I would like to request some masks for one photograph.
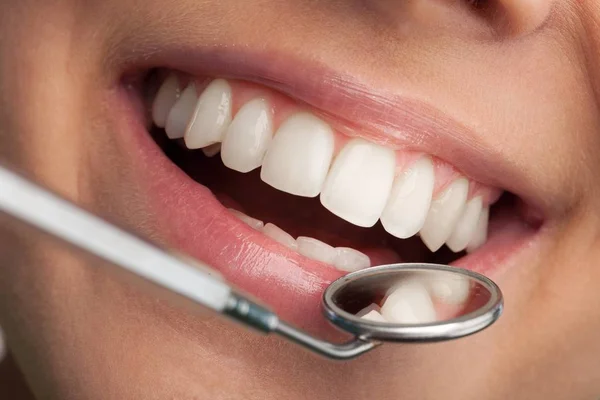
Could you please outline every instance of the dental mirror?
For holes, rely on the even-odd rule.
[[[385,341],[441,341],[466,336],[485,328],[497,320],[502,311],[503,301],[501,291],[494,282],[482,275],[468,270],[436,264],[407,263],[387,265],[365,269],[347,275],[333,282],[326,290],[323,297],[323,305],[324,313],[331,323],[343,330],[363,339]]]
[[[394,264],[369,268],[351,273],[331,283],[322,296],[324,316],[336,327],[352,336],[347,343],[333,343],[316,337],[281,320],[277,314],[231,285],[207,265],[199,261],[162,248],[114,225],[0,165],[0,214],[12,217],[7,227],[14,221],[23,223],[105,262],[138,279],[140,291],[147,286],[140,283],[148,282],[196,305],[222,315],[263,333],[274,333],[328,358],[342,360],[353,358],[372,350],[383,342],[427,342],[454,339],[475,333],[489,326],[498,319],[502,311],[502,294],[497,285],[483,275],[463,269],[433,264]]]

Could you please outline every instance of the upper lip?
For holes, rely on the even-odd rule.
[[[426,102],[373,87],[352,76],[345,75],[323,64],[301,60],[288,54],[251,52],[235,50],[187,51],[179,49],[158,52],[144,60],[142,68],[162,67],[172,69],[194,76],[217,76],[254,82],[275,89],[306,105],[329,123],[337,130],[351,136],[360,136],[370,141],[393,148],[425,153],[438,158],[452,165],[465,176],[484,185],[509,191],[524,200],[528,205],[544,214],[549,211],[550,205],[536,194],[524,171],[510,162],[510,158],[489,137],[478,132]]]

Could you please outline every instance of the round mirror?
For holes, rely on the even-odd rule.
[[[331,322],[341,329],[364,339],[388,341],[432,341],[447,340],[472,334],[490,325],[497,320],[502,311],[502,294],[497,285],[485,276],[468,270],[436,264],[394,264],[365,269],[347,275],[333,282],[324,293],[323,302],[324,313]]]

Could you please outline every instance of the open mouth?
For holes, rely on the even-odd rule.
[[[161,150],[165,162],[178,171],[175,178],[169,174],[169,200],[162,203],[179,231],[186,232],[182,247],[220,269],[237,284],[272,301],[273,297],[245,282],[252,275],[268,276],[269,285],[287,275],[278,268],[302,268],[312,281],[305,286],[318,298],[324,285],[345,272],[396,262],[420,262],[450,264],[484,272],[494,270],[532,238],[542,225],[543,219],[518,196],[500,188],[481,184],[448,162],[430,154],[371,140],[349,126],[341,129],[323,113],[273,88],[242,79],[195,77],[174,70],[154,69],[145,73],[141,90],[146,112],[146,128]],[[255,256],[268,266],[248,269],[236,264]],[[274,266],[272,259],[259,254],[262,250],[279,255]],[[174,199],[174,192],[201,200]],[[236,252],[226,253],[231,246]]]

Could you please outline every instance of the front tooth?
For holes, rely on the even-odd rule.
[[[482,197],[477,197],[470,200],[467,204],[452,234],[446,243],[447,245],[452,251],[457,252],[464,250],[473,236],[477,226],[482,209]]]
[[[314,197],[319,194],[324,182],[333,156],[334,138],[332,130],[326,123],[309,113],[298,113],[284,121],[273,138],[265,156],[261,172],[261,179],[268,184],[282,191],[305,197]]]
[[[187,86],[173,106],[168,115],[165,126],[166,135],[171,139],[178,139],[183,137],[189,120],[193,113],[197,98],[197,94],[193,83]]]
[[[187,126],[184,137],[186,145],[189,149],[196,149],[204,147],[214,143],[221,142],[224,134],[231,122],[232,114],[232,99],[231,88],[227,81],[222,79],[215,79],[205,89],[198,99],[192,118]]]
[[[234,215],[251,227],[257,230],[261,230],[264,226],[264,225],[263,221],[254,218],[247,215],[240,211],[230,208],[229,211]]]
[[[289,248],[290,249],[295,250],[297,249],[297,245],[296,241],[293,237],[283,230],[272,223],[268,223],[263,227],[262,231],[265,235]]]
[[[395,179],[390,197],[381,217],[381,222],[387,232],[397,237],[402,239],[410,237],[416,234],[422,228],[428,213],[431,202],[435,179],[433,164],[429,158],[422,158],[414,163],[411,167],[404,171]]]
[[[337,254],[332,264],[337,268],[344,271],[351,272],[370,267],[371,263],[370,258],[363,253],[351,248],[339,247],[335,249]]]
[[[397,284],[385,300],[381,310],[381,314],[388,322],[406,324],[415,324],[436,322],[436,314],[434,306],[428,291],[423,283],[415,279],[411,279]]]
[[[474,233],[467,247],[467,252],[472,252],[474,251],[486,242],[487,238],[489,217],[489,208],[487,207],[482,210]]]
[[[463,178],[459,178],[452,183],[440,196],[432,201],[428,214],[423,227],[420,231],[420,235],[422,240],[429,249],[433,252],[437,251],[446,241],[452,233],[465,207],[468,193],[469,182]]]
[[[221,151],[221,143],[216,143],[203,148],[202,147],[202,152],[208,157],[213,157]]]
[[[314,260],[324,262],[322,263],[332,264],[337,254],[336,250],[331,246],[325,243],[313,238],[305,237],[298,237],[296,241],[298,248],[298,253]]]
[[[370,143],[361,139],[353,139],[346,144],[335,159],[324,185],[320,199],[323,206],[339,217],[361,227],[372,227],[380,217],[390,193],[394,177],[395,163],[395,153],[390,149]]]
[[[239,110],[230,126],[227,130],[222,145],[221,155],[224,165],[231,169],[241,172],[248,172],[260,166],[273,135],[272,120],[270,107],[268,103],[265,99],[258,98],[247,103]]]
[[[178,79],[176,75],[172,74],[167,77],[159,89],[154,100],[152,110],[152,114],[155,125],[161,128],[164,128],[170,111],[176,102],[180,95],[180,88]]]

